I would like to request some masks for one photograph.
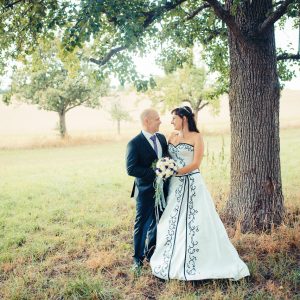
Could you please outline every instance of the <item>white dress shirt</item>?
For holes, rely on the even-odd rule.
[[[150,133],[143,130],[142,129],[142,133],[145,137],[153,149],[154,149],[154,143],[150,138],[154,135]],[[162,148],[159,140],[156,134],[156,139],[158,154],[158,158],[161,158],[162,156]]]

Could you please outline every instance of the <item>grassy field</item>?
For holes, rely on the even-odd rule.
[[[285,224],[270,234],[241,234],[238,229],[227,228],[232,241],[250,268],[251,277],[236,283],[225,280],[183,283],[176,281],[166,283],[158,280],[151,275],[150,268],[146,266],[141,277],[135,278],[130,271],[132,250],[132,237],[135,203],[129,197],[133,180],[126,175],[124,161],[126,142],[104,142],[100,144],[8,150],[0,150],[0,299],[230,299],[300,299],[300,227],[299,223],[300,205],[299,155],[300,141],[300,129],[282,130],[281,139],[281,156],[283,185],[287,210],[287,215]],[[229,136],[212,135],[205,137],[206,153],[201,170],[220,212],[227,198],[229,186]]]

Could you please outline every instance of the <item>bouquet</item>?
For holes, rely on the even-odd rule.
[[[154,183],[155,193],[155,200],[156,216],[158,220],[158,216],[159,210],[162,211],[166,206],[166,201],[164,195],[163,187],[164,185],[164,181],[171,176],[177,174],[178,167],[176,164],[174,160],[168,157],[161,157],[156,163],[155,168],[156,178]]]

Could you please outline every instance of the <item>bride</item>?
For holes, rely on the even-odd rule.
[[[204,145],[202,137],[197,128],[192,111],[188,106],[183,106],[172,111],[172,123],[175,130],[179,131],[178,135],[172,135],[169,140],[168,150],[170,155],[176,162],[179,168],[177,175],[171,178],[167,200],[167,205],[162,215],[157,228],[157,241],[156,248],[150,262],[153,274],[162,279],[196,280],[226,278],[237,280],[249,275],[249,271],[246,265],[241,259],[229,239],[225,229],[217,213],[213,202],[200,173],[199,168],[204,152]]]

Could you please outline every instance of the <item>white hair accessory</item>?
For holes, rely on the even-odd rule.
[[[182,109],[186,111],[187,112],[189,113],[187,114],[193,114],[184,106],[180,107],[180,109]]]

